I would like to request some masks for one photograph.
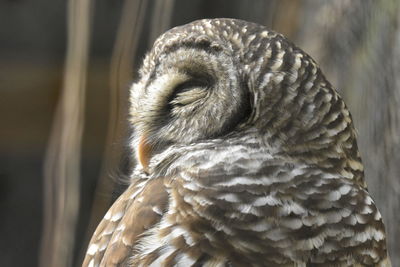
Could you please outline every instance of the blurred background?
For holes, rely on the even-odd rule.
[[[282,0],[96,0],[0,0],[0,209],[2,213],[0,221],[0,266],[79,266],[90,235],[107,209],[124,188],[124,184],[117,181],[129,174],[131,154],[127,147],[128,127],[126,123],[127,92],[145,53],[159,34],[172,27],[202,18],[223,17],[238,18],[259,23],[284,34],[316,60],[331,83],[339,90],[351,112],[359,135],[358,140],[370,192],[382,213],[386,225],[393,266],[400,266],[400,23],[400,0],[300,0],[296,1]]]

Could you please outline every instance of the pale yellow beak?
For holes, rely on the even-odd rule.
[[[151,156],[151,146],[147,143],[146,138],[142,136],[141,138],[140,136],[138,147],[138,158],[139,162],[142,166],[144,170],[144,171],[148,172],[150,158]]]

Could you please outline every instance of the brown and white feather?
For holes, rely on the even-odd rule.
[[[131,88],[131,122],[134,128],[132,147],[138,156],[140,163],[129,187],[113,205],[96,231],[89,246],[83,266],[391,266],[386,247],[386,235],[381,216],[367,189],[351,116],[341,97],[324,76],[313,59],[281,35],[256,24],[232,19],[205,19],[172,29],[158,38],[140,70],[140,78]]]

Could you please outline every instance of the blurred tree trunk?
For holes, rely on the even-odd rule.
[[[111,60],[109,111],[108,129],[104,155],[99,179],[96,188],[89,224],[87,230],[85,244],[80,256],[82,260],[86,252],[86,245],[89,241],[98,224],[112,203],[114,193],[118,183],[126,184],[130,180],[126,178],[125,164],[128,168],[132,165],[129,161],[131,157],[130,153],[123,144],[129,138],[127,121],[129,92],[128,89],[132,79],[132,70],[133,66],[132,61],[136,52],[140,36],[142,32],[147,3],[143,0],[125,0],[121,15],[120,22]]]
[[[63,85],[48,144],[44,165],[44,221],[42,231],[39,265],[43,267],[52,266],[67,267],[72,265],[74,253],[75,234],[80,201],[81,148],[84,119],[86,84],[86,77],[89,54],[89,47],[92,1],[88,0],[83,1],[71,0],[68,3],[68,40]]]

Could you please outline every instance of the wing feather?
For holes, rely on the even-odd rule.
[[[148,180],[140,179],[130,185],[124,193],[117,199],[98,226],[91,240],[82,266],[116,266],[127,261],[130,255],[134,245],[140,235],[159,221],[167,206],[168,196],[163,184],[163,179]]]

